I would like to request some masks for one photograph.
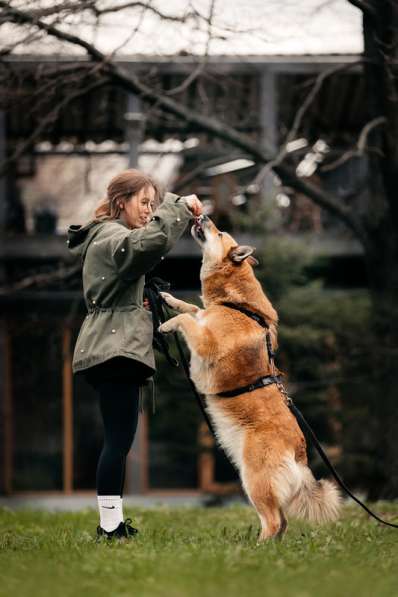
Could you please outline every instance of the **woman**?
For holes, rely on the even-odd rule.
[[[100,524],[97,529],[98,536],[113,537],[129,537],[138,532],[129,524],[130,520],[123,521],[122,502],[126,457],[134,438],[137,425],[139,386],[156,371],[152,343],[153,326],[151,313],[143,306],[144,275],[154,267],[180,238],[191,219],[202,214],[202,204],[194,194],[183,198],[168,192],[159,207],[159,189],[152,179],[137,170],[129,169],[115,176],[108,186],[106,198],[96,210],[94,220],[84,226],[69,226],[68,241],[70,250],[81,258],[84,296],[88,311],[77,340],[73,360],[73,373],[83,373],[97,391],[104,425],[104,443],[97,467],[97,489]]]

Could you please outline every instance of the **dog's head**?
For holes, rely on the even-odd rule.
[[[276,336],[276,328],[278,317],[270,302],[263,291],[261,285],[254,275],[252,266],[258,264],[257,260],[253,257],[254,247],[239,245],[231,235],[225,232],[221,232],[207,216],[201,216],[196,219],[191,231],[192,236],[202,249],[203,261],[201,270],[202,294],[202,300],[205,307],[213,303],[231,302],[245,306],[266,317],[271,329],[273,346],[277,347]]]
[[[253,266],[259,263],[252,255],[256,248],[249,246],[240,246],[233,238],[230,234],[218,230],[214,223],[206,216],[200,216],[195,222],[191,229],[191,233],[196,242],[200,245],[203,255],[203,266],[205,271],[210,272],[225,264],[231,264],[239,266],[246,262]]]

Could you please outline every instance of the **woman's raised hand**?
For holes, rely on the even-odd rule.
[[[195,194],[190,195],[182,197],[186,202],[188,206],[188,207],[194,216],[197,217],[201,215],[203,211],[203,206],[201,202]]]

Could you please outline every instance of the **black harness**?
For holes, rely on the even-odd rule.
[[[252,383],[245,386],[242,386],[233,390],[221,392],[217,394],[217,396],[226,397],[234,397],[244,393],[251,392],[257,389],[269,386],[269,385],[283,383],[280,376],[269,375],[259,378]]]
[[[229,302],[225,302],[221,305],[240,312],[254,320],[266,330],[266,346],[271,370],[275,370],[274,362],[275,354],[272,347],[272,342],[270,330],[268,322],[263,317],[256,313],[241,306]],[[276,384],[283,387],[281,377],[274,373],[271,375],[263,376],[258,378],[253,382],[247,385],[231,390],[218,393],[217,395],[223,397],[234,397],[244,393],[250,392],[274,384]]]

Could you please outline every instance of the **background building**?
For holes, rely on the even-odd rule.
[[[166,188],[182,193],[197,192],[218,224],[242,241],[261,246],[265,233],[305,238],[317,260],[314,269],[334,286],[359,287],[365,284],[360,246],[335,218],[325,215],[304,196],[281,184],[270,172],[264,172],[244,153],[202,131],[197,125],[160,111],[155,104],[111,84],[96,87],[92,75],[74,80],[78,71],[91,65],[83,55],[73,54],[64,46],[44,53],[39,39],[28,57],[22,48],[5,59],[3,66],[8,83],[0,119],[0,152],[7,159],[35,133],[34,141],[9,165],[0,187],[4,236],[0,245],[1,296],[1,444],[1,491],[6,494],[25,492],[93,492],[96,462],[101,440],[101,423],[92,390],[82,381],[71,376],[71,354],[84,312],[79,269],[68,254],[65,232],[69,223],[85,223],[113,174],[133,164],[155,175]],[[303,176],[345,198],[356,196],[366,174],[366,159],[360,155],[353,160],[340,159],[345,147],[355,144],[366,122],[363,82],[357,54],[361,51],[359,20],[352,8],[337,2],[338,10],[325,8],[305,38],[298,32],[303,22],[292,23],[282,36],[277,4],[266,16],[275,24],[274,41],[263,42],[252,35],[235,32],[225,44],[216,31],[205,61],[188,47],[204,47],[202,37],[193,42],[188,29],[165,28],[159,47],[148,53],[145,41],[157,22],[150,20],[132,47],[127,43],[114,59],[115,63],[149,83],[162,94],[177,98],[187,109],[213,116],[251,138],[256,144],[277,154],[283,139],[294,133],[283,150],[291,153]],[[187,383],[159,358],[157,413],[143,414],[128,466],[127,492],[137,493],[154,491],[230,493],[237,490],[232,469],[220,455],[214,454]],[[200,253],[188,233],[155,272],[171,282],[174,294],[197,297],[199,290]],[[104,48],[122,31],[120,21],[114,29],[98,28],[97,46]],[[37,66],[46,72],[46,83],[60,63],[66,74],[64,79],[56,78],[48,95]],[[348,32],[344,38],[333,35],[344,24]],[[308,106],[309,91],[322,81]],[[64,106],[46,122],[54,106]],[[326,37],[321,25],[327,22],[330,35]],[[186,82],[197,71],[191,83]]]

